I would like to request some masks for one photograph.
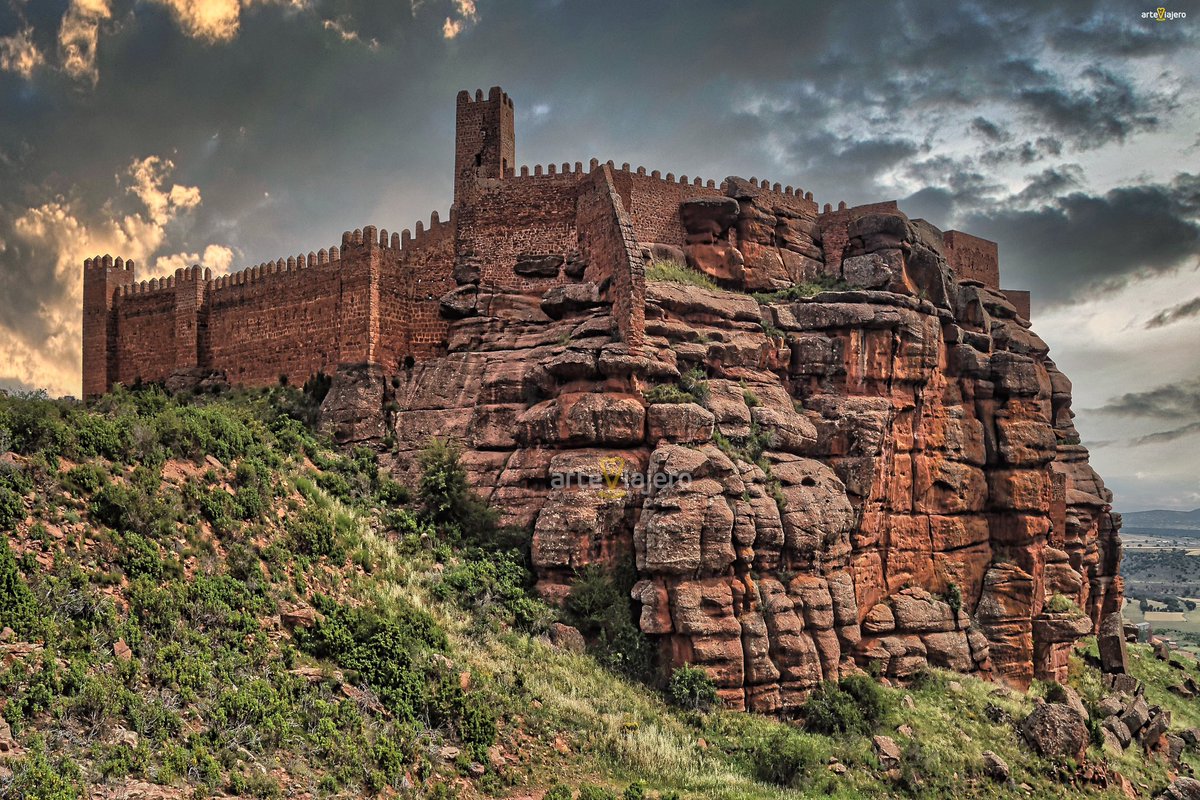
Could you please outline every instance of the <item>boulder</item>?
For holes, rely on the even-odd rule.
[[[1020,732],[1032,749],[1040,755],[1048,757],[1069,757],[1078,760],[1082,759],[1090,740],[1088,730],[1084,721],[1075,710],[1064,704],[1056,703],[1044,703],[1037,706],[1034,710],[1020,725]]]
[[[1128,657],[1126,647],[1126,640],[1123,630],[1123,622],[1119,612],[1111,612],[1102,619],[1097,638],[1102,671],[1106,673],[1119,674],[1128,674]]]
[[[564,256],[557,254],[520,254],[513,269],[516,274],[528,277],[545,278],[552,278],[557,276],[565,260]]]
[[[549,636],[551,642],[556,648],[582,654],[586,648],[586,642],[581,632],[576,628],[556,621],[550,626]]]
[[[1144,697],[1137,695],[1127,706],[1125,710],[1120,716],[1120,720],[1129,730],[1135,736],[1149,720],[1151,715],[1150,709]]]
[[[1158,797],[1164,800],[1200,800],[1200,781],[1186,776],[1181,776],[1174,779]]]
[[[882,735],[875,735],[872,740],[874,750],[881,764],[885,770],[894,768],[899,766],[902,758],[902,753],[899,747],[891,737]]]
[[[1132,735],[1127,725],[1117,716],[1108,716],[1102,723],[1102,729],[1111,734],[1116,741],[1119,747],[1123,749],[1128,746],[1132,739]]]
[[[984,774],[993,780],[1000,783],[1007,782],[1010,776],[1010,768],[1006,761],[994,752],[986,749],[981,755]]]

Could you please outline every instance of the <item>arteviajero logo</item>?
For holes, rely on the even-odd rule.
[[[1149,19],[1160,22],[1179,20],[1186,19],[1186,12],[1180,11],[1169,11],[1164,7],[1159,7],[1152,11],[1146,11],[1141,14],[1141,19]]]
[[[619,499],[627,494],[626,490],[620,487],[625,471],[626,460],[622,457],[616,456],[601,459],[599,466],[606,487],[601,491],[601,495],[607,499]]]
[[[634,492],[653,494],[661,490],[677,487],[687,488],[693,481],[691,473],[644,472],[629,469],[630,465],[626,458],[614,455],[602,458],[596,464],[597,471],[555,472],[550,474],[550,485],[552,489],[567,489],[573,486],[597,491],[603,500],[619,500]]]

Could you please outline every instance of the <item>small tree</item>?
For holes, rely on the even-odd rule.
[[[419,496],[427,516],[433,523],[470,542],[483,543],[495,536],[498,519],[496,513],[490,509],[471,491],[465,471],[459,462],[460,454],[458,448],[444,440],[434,438],[419,456],[422,473],[419,488]]]
[[[704,669],[687,664],[674,669],[667,688],[669,699],[679,707],[696,711],[707,710],[715,705],[718,697],[715,685]]]

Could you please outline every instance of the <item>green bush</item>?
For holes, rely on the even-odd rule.
[[[667,695],[676,706],[690,710],[708,710],[718,701],[717,688],[704,669],[686,664],[674,669],[667,686]]]
[[[441,580],[434,588],[434,596],[442,600],[454,600],[461,608],[482,611],[498,608],[502,611],[506,622],[520,629],[531,629],[546,616],[545,608],[530,596],[529,590],[533,582],[533,574],[515,553],[490,553],[475,551],[468,553],[466,559],[445,569]]]
[[[121,537],[121,551],[119,555],[119,562],[130,580],[143,576],[157,580],[163,575],[163,559],[157,545],[134,532],[128,532]]]
[[[50,759],[46,752],[44,741],[36,737],[31,743],[28,752],[19,760],[9,765],[13,773],[5,785],[0,783],[1,796],[34,800],[75,800],[82,796],[81,771],[75,763],[65,758]]]
[[[828,754],[827,747],[818,739],[791,730],[785,727],[779,727],[769,734],[752,741],[748,749],[754,775],[760,781],[788,788],[799,788],[806,778],[823,773]]]
[[[674,385],[664,384],[652,387],[644,392],[645,400],[651,404],[682,404],[695,402],[693,396]]]
[[[573,790],[568,786],[561,783],[555,783],[548,789],[543,797],[543,800],[573,800]]]
[[[39,629],[41,620],[36,601],[28,585],[20,573],[16,560],[9,546],[7,536],[0,539],[0,628],[9,627],[25,638],[29,638]]]
[[[565,604],[568,620],[592,642],[592,653],[607,667],[636,680],[650,681],[654,673],[654,654],[649,641],[634,622],[630,591],[633,582],[631,574],[626,571],[610,572],[598,566],[588,566],[576,576]]]
[[[857,674],[846,677],[836,684],[832,682],[823,683],[812,693],[804,705],[802,711],[807,729],[823,734],[868,733],[875,729],[889,708],[887,690],[869,676]]]
[[[709,398],[709,390],[706,373],[703,369],[696,367],[683,372],[680,378],[679,385],[682,390],[692,396],[697,403],[705,405]]]
[[[6,487],[0,486],[0,531],[10,531],[15,529],[16,525],[25,518],[25,508],[22,496]]]
[[[468,543],[485,544],[495,534],[499,516],[478,498],[470,489],[465,471],[459,461],[459,449],[443,440],[433,439],[422,452],[419,459],[422,470],[418,494],[427,517],[453,539],[460,539]]]
[[[106,482],[107,478],[105,471],[100,467],[94,464],[81,464],[67,471],[63,480],[64,486],[79,496],[89,496],[93,494]]]
[[[297,515],[289,518],[286,524],[289,542],[293,550],[300,554],[317,557],[326,556],[336,563],[342,563],[345,559],[344,539],[349,534],[352,521],[346,516],[336,514],[329,509],[310,505]]]
[[[622,795],[623,800],[645,800],[646,794],[646,786],[644,782],[640,780],[636,780],[627,786]]]
[[[414,724],[426,721],[434,727],[444,727],[456,732],[461,741],[481,751],[495,742],[496,728],[494,713],[479,696],[462,691],[456,675],[441,674],[432,666],[429,655],[448,651],[448,641],[444,632],[429,615],[402,602],[387,617],[367,608],[350,608],[319,597],[317,605],[324,615],[311,630],[296,630],[297,643],[315,657],[332,659],[342,668],[353,671],[359,681],[373,690],[388,709],[403,721]]]
[[[803,282],[783,289],[771,292],[756,292],[751,294],[759,304],[767,304],[779,302],[788,302],[803,299],[809,299],[820,293],[827,291],[843,291],[849,288],[848,284],[837,278],[823,276],[813,281]]]

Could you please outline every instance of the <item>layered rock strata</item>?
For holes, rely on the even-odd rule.
[[[593,243],[535,262],[565,266],[561,282],[539,292],[480,281],[466,263],[454,271],[460,287],[441,299],[448,324],[446,354],[373,381],[369,397],[385,394],[393,470],[412,475],[416,454],[433,435],[458,440],[475,487],[513,523],[531,530],[539,592],[560,601],[581,568],[634,563],[633,598],[641,629],[659,645],[664,667],[690,661],[707,668],[728,707],[787,713],[817,684],[873,664],[885,675],[903,680],[931,664],[1025,686],[1034,678],[1062,680],[1070,647],[1120,605],[1118,518],[1072,423],[1070,383],[1048,356],[1048,348],[1002,292],[956,275],[939,230],[890,208],[814,214],[775,202],[749,182],[729,178],[724,197],[701,196],[678,205],[683,241],[634,243],[636,259],[674,259],[718,282],[719,290],[649,279],[635,304],[641,328],[630,334],[628,298],[621,301]],[[340,420],[353,393],[336,389]]]

